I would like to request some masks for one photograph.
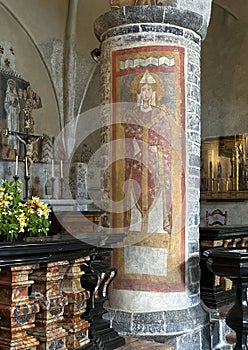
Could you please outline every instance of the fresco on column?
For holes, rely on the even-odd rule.
[[[115,288],[135,290],[154,291],[184,291],[185,217],[185,105],[184,72],[184,49],[180,47],[168,46],[152,46],[120,50],[112,52],[112,95],[113,103],[112,123],[112,140],[125,140],[112,149],[113,159],[118,159],[117,153],[124,155],[118,160],[113,162],[112,169],[111,183],[113,204],[123,202],[123,211],[117,212],[113,207],[112,227],[124,230],[127,236],[124,243],[125,247],[118,249],[114,255],[115,264],[118,269],[118,275],[114,283]]]

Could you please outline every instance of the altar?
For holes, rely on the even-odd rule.
[[[124,345],[125,341],[101,317],[104,312],[103,303],[107,298],[108,288],[115,276],[116,271],[110,267],[109,260],[111,249],[106,247],[98,248],[79,240],[66,232],[46,237],[30,239],[24,242],[12,243],[0,243],[0,349],[28,350],[45,349],[95,349],[94,344],[96,340],[104,346],[103,334],[112,332],[112,349]],[[95,330],[94,336],[89,330],[96,328],[95,324],[101,322],[101,335]],[[91,311],[94,306],[98,307],[97,319],[92,320]]]
[[[212,308],[216,308],[233,303],[235,295],[232,283],[229,279],[220,277],[209,271],[206,265],[207,259],[204,252],[209,249],[214,249],[222,247],[225,248],[246,248],[248,245],[248,225],[222,226],[219,225],[215,226],[200,226],[200,248],[201,256],[200,260],[201,274],[201,282],[200,280],[201,288],[201,298],[208,307]]]

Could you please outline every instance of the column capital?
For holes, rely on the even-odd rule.
[[[100,42],[104,41],[108,36],[122,34],[117,32],[112,32],[112,35],[108,32],[118,27],[124,27],[124,31],[123,34],[127,34],[124,26],[131,25],[138,25],[143,23],[150,24],[166,24],[173,25],[189,29],[200,35],[204,39],[206,35],[209,19],[209,13],[208,9],[204,12],[196,11],[183,8],[179,8],[168,6],[156,6],[153,5],[149,6],[125,6],[111,10],[97,18],[94,24],[94,31],[97,38]],[[135,31],[143,31],[138,26]]]

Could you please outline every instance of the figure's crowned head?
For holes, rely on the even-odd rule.
[[[163,94],[163,84],[161,78],[156,74],[152,73],[147,70],[146,69],[145,73],[140,74],[135,77],[132,82],[131,87],[131,93],[133,101],[137,101],[136,102],[138,106],[142,105],[144,98],[148,98],[149,95],[150,97],[150,102],[149,100],[150,105],[156,106],[159,105],[160,100]]]
[[[147,71],[146,71],[140,80],[139,84],[141,85],[144,84],[156,84],[156,81],[151,74]]]
[[[16,88],[16,84],[15,80],[14,80],[11,78],[10,77],[7,81],[7,91],[14,91]]]

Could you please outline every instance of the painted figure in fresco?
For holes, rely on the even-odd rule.
[[[134,180],[140,187],[134,186],[132,181],[129,182],[132,187],[128,189],[131,209],[126,219],[129,227],[129,231],[135,232],[135,231],[151,233],[155,232],[162,233],[171,233],[171,155],[170,113],[163,107],[157,107],[160,88],[163,86],[161,79],[156,74],[147,72],[137,76],[134,80],[131,89],[136,86],[137,106],[127,112],[123,120],[126,144],[125,176],[125,180]]]
[[[21,88],[19,88],[18,91],[19,102],[20,106],[19,121],[19,131],[24,132],[25,119],[25,115],[24,110],[25,110],[26,100],[24,98],[24,90]]]
[[[34,133],[34,119],[32,115],[32,110],[37,108],[37,103],[35,99],[35,94],[31,86],[29,85],[27,88],[27,97],[24,112],[25,110],[25,129],[28,129],[28,133]]]
[[[16,87],[16,82],[12,79],[11,78],[7,80],[7,84],[6,93],[4,101],[4,109],[6,113],[6,128],[10,131],[19,131],[19,119],[20,107],[19,100]],[[6,140],[7,145],[10,151],[11,150],[17,150],[18,148],[18,144],[17,140],[13,137],[7,137]]]
[[[25,112],[26,116],[25,121],[25,129],[28,129],[28,133],[34,133],[34,125],[35,127],[34,119],[32,115],[32,111],[35,109],[38,109],[42,107],[41,99],[39,95],[36,93],[34,91],[30,85],[27,88],[27,95],[25,107]]]
[[[42,104],[40,96],[35,93],[36,108],[38,109],[42,107]]]
[[[27,100],[29,101],[29,105],[31,109],[35,109],[37,108],[37,104],[35,98],[35,93],[30,85],[27,88]]]

